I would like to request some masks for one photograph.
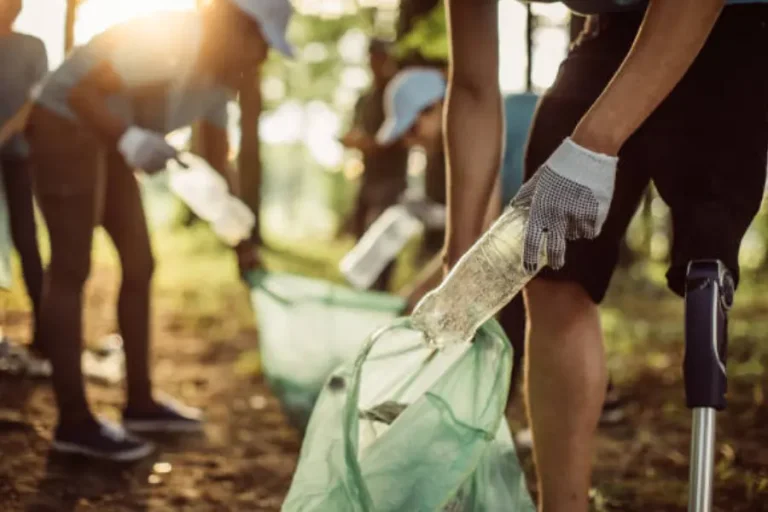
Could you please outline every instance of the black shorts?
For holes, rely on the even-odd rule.
[[[617,262],[620,243],[645,191],[652,180],[661,196],[671,209],[674,232],[671,254],[671,266],[667,274],[668,285],[676,293],[683,295],[687,263],[696,259],[720,259],[733,273],[738,282],[738,255],[741,239],[760,206],[765,184],[768,147],[768,5],[726,6],[705,46],[686,75],[671,94],[628,141],[620,151],[615,193],[609,214],[600,236],[594,240],[568,242],[565,267],[560,270],[544,269],[541,277],[579,282],[597,304],[603,299]],[[601,93],[629,50],[642,19],[642,14],[624,13],[593,17],[559,69],[556,81],[539,104],[529,140],[526,157],[526,178],[530,177],[572,130]]]

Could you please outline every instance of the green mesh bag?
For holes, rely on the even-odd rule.
[[[9,289],[12,283],[11,264],[11,252],[13,247],[10,233],[9,216],[5,193],[5,189],[2,185],[2,179],[0,179],[0,289]],[[4,172],[0,169],[0,173]]]
[[[478,331],[472,344],[455,345],[440,349],[428,347],[419,332],[410,329],[408,320],[400,320],[372,336],[365,344],[354,364],[336,370],[326,383],[311,418],[302,448],[298,467],[282,510],[288,512],[322,511],[345,512],[478,512],[482,511],[533,512],[535,508],[529,495],[504,413],[509,386],[511,367],[511,346],[496,321],[489,322]]]
[[[293,425],[301,429],[305,428],[316,400],[328,376],[342,364],[353,361],[368,335],[376,329],[389,323],[405,309],[405,301],[398,297],[383,293],[356,291],[330,282],[284,273],[255,272],[247,277],[251,287],[251,299],[257,318],[262,369],[273,392],[281,402],[284,411]]]

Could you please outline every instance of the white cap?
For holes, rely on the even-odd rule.
[[[443,99],[446,93],[446,82],[442,73],[438,70],[431,68],[422,67],[418,68],[408,68],[398,73],[387,86],[384,96],[384,102],[385,120],[375,137],[379,144],[386,145],[392,143],[404,135],[413,125],[422,111]]]
[[[294,57],[294,49],[287,39],[286,34],[288,24],[293,14],[293,8],[289,0],[229,0],[250,17],[258,22],[265,38],[269,45],[288,57]]]

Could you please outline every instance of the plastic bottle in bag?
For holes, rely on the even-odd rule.
[[[409,240],[417,234],[422,228],[421,222],[409,213],[403,205],[394,205],[386,210],[371,226],[352,250],[340,261],[340,270],[351,285],[358,289],[369,289],[390,262],[394,260]]]
[[[534,276],[536,272],[528,272],[523,266],[524,235],[530,208],[519,205],[515,205],[508,208],[495,224],[482,236],[458,262],[440,286],[426,295],[416,306],[411,318],[413,327],[422,331],[429,343],[439,346],[470,341],[478,328],[493,316],[517,294]],[[544,254],[542,253],[538,269],[544,265]]]
[[[211,224],[214,231],[223,241],[233,246],[250,236],[255,223],[255,217],[248,207],[238,198],[230,194],[227,181],[202,158],[190,153],[181,153],[176,160],[171,160],[168,165],[170,189],[198,216]]]

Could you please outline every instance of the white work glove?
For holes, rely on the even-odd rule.
[[[166,142],[162,134],[132,126],[125,131],[118,143],[118,149],[130,166],[143,170],[148,173],[164,170],[168,161],[177,156],[177,150]]]
[[[566,241],[585,238],[592,239],[598,236],[606,219],[613,194],[618,158],[596,153],[579,146],[568,137],[521,189],[511,203],[531,207],[525,238],[523,259],[525,268],[529,271],[537,270],[543,243],[546,239],[547,264],[556,270],[565,265]]]

